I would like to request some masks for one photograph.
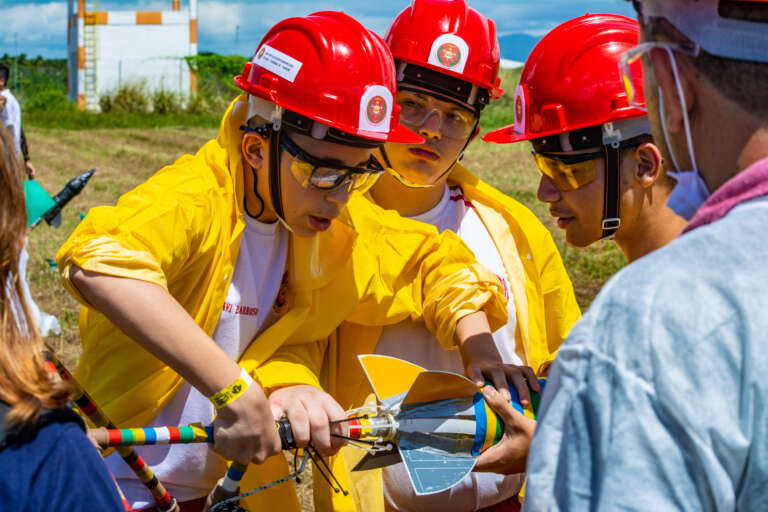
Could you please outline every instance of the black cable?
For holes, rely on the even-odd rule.
[[[341,492],[344,496],[348,496],[348,491],[344,490],[343,487],[333,473],[327,464],[314,447],[311,444],[307,446],[306,450],[310,451],[310,455],[318,471],[332,488],[336,493]],[[322,468],[324,469],[336,485],[338,485],[337,489],[323,471]]]
[[[233,497],[222,501],[212,506],[209,512],[213,512],[217,511],[222,512],[247,512],[235,503],[241,499],[285,482],[298,477],[299,474],[303,472],[306,467],[307,460],[311,457],[306,451],[299,468],[291,474],[267,484],[263,485],[245,493]]]
[[[358,443],[374,446],[379,446],[379,442],[368,440],[362,440],[342,435],[342,434],[331,433],[330,436],[336,438]]]
[[[369,419],[370,417],[369,415],[365,414],[365,415],[353,417],[346,418],[341,420],[330,421],[329,424],[332,425],[349,422],[364,419]]]

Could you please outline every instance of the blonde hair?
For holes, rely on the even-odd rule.
[[[62,406],[69,399],[69,387],[64,381],[50,380],[44,365],[42,340],[25,301],[22,286],[23,276],[19,276],[19,259],[24,243],[27,228],[25,201],[22,185],[23,171],[12,139],[5,127],[0,127],[0,286],[3,290],[0,294],[0,399],[12,407],[5,421],[12,425],[21,425],[33,422],[38,418],[43,408],[54,408]]]

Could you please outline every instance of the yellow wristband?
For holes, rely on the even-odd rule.
[[[242,367],[240,375],[236,381],[209,398],[209,399],[217,410],[222,408],[232,403],[242,395],[254,381]]]

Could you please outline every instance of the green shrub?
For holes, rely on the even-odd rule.
[[[146,88],[146,81],[142,80],[130,82],[120,86],[115,90],[104,94],[100,97],[99,102],[102,112],[145,113],[149,111],[151,100]]]
[[[183,111],[182,100],[181,96],[175,92],[164,89],[156,89],[152,94],[152,111],[157,114],[168,114],[181,112]]]
[[[51,88],[36,91],[34,95],[28,97],[24,107],[26,112],[43,111],[50,111],[54,110],[61,111],[71,111],[77,108],[75,104],[69,101],[65,93],[61,89]]]

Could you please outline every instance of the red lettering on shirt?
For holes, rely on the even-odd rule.
[[[236,315],[257,316],[259,311],[258,307],[254,307],[242,305],[238,305],[225,302],[223,306],[223,311],[235,314]]]
[[[462,201],[466,207],[473,208],[474,208],[474,205],[461,194],[456,194],[458,195],[450,196],[449,198],[450,200],[455,202]]]

